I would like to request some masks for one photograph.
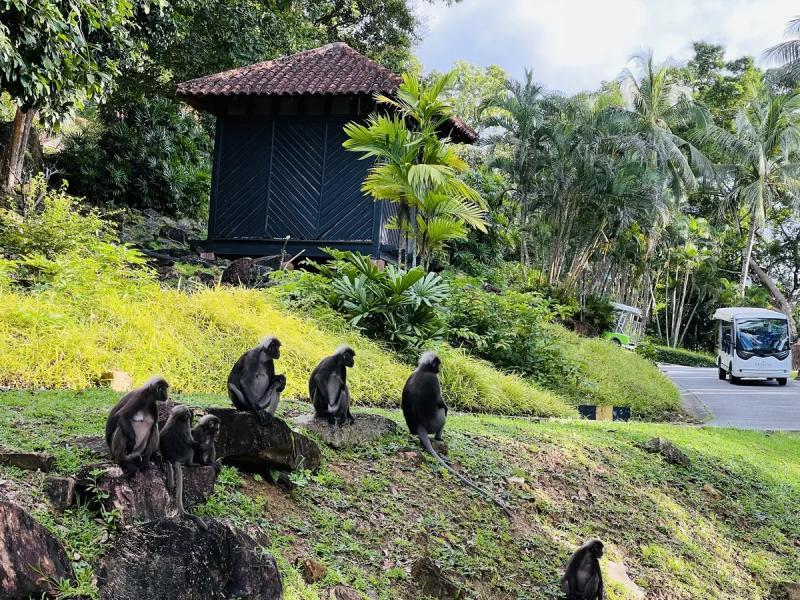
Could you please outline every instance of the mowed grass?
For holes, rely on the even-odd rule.
[[[225,468],[211,500],[197,511],[266,533],[283,573],[287,599],[318,600],[335,584],[343,583],[374,599],[422,599],[410,568],[421,555],[428,555],[444,573],[464,586],[467,598],[540,599],[557,597],[559,573],[573,548],[589,537],[600,537],[608,550],[603,562],[611,600],[635,597],[608,573],[609,562],[622,562],[630,578],[651,598],[776,599],[779,582],[800,580],[800,435],[642,423],[609,423],[489,416],[452,412],[445,433],[451,463],[512,505],[518,517],[510,524],[496,508],[462,486],[428,460],[416,459],[417,444],[404,431],[358,449],[339,451],[323,448],[323,466],[315,473],[297,472],[293,491],[269,484],[259,477]],[[71,472],[85,458],[62,445],[76,435],[101,434],[106,412],[119,395],[94,389],[86,392],[0,392],[0,446],[55,452],[61,472]],[[38,515],[77,553],[97,534],[97,525],[83,507],[62,515]],[[656,435],[671,440],[689,455],[692,464],[684,469],[640,448],[643,442]],[[297,556],[312,556],[327,567],[327,576],[319,584],[306,585],[295,565]],[[196,406],[228,403],[218,395],[179,395],[174,399]],[[37,488],[37,475],[5,468],[2,477]],[[399,410],[361,408],[356,411],[377,412],[403,424]],[[310,410],[307,404],[283,402],[280,413]],[[86,549],[92,561],[103,551]]]
[[[559,326],[552,326],[551,330],[564,346],[565,351],[578,368],[577,381],[566,381],[557,391],[574,403],[631,407],[633,418],[637,420],[666,420],[680,413],[680,396],[678,390],[654,364],[632,352],[621,348],[603,339],[582,337]]]
[[[165,376],[176,393],[225,393],[228,373],[239,356],[269,334],[279,337],[283,345],[277,370],[287,375],[286,397],[305,399],[309,374],[322,358],[332,353],[340,344],[349,343],[356,351],[356,368],[349,371],[348,382],[355,405],[398,406],[402,388],[413,368],[392,352],[346,327],[341,320],[286,313],[271,297],[269,292],[226,287],[206,288],[190,293],[142,285],[133,294],[106,288],[77,295],[51,290],[32,293],[0,290],[0,385],[14,388],[87,389],[95,386],[103,373],[114,369],[128,372],[138,385],[156,373]],[[575,413],[563,399],[521,378],[499,372],[486,363],[443,348],[445,367],[442,379],[443,392],[448,402],[461,410],[541,416],[561,416]]]

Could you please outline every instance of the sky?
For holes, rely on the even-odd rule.
[[[770,66],[761,60],[762,50],[785,39],[785,23],[800,14],[800,0],[467,0],[448,6],[441,0],[432,4],[417,0],[416,10],[423,22],[423,40],[414,50],[426,70],[447,70],[454,61],[462,59],[483,66],[496,63],[518,79],[527,67],[532,69],[535,80],[550,90],[568,93],[594,89],[603,81],[615,79],[633,56],[650,47],[658,61],[685,61],[692,56],[691,43],[702,40],[725,45],[727,60],[746,55],[754,56],[762,66]]]

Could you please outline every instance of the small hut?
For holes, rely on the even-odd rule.
[[[222,255],[261,255],[304,252],[306,256],[323,256],[322,247],[356,251],[378,258],[390,258],[396,255],[397,234],[384,228],[395,207],[387,203],[377,203],[361,192],[361,185],[372,163],[341,147],[346,137],[343,128],[348,121],[363,120],[375,109],[374,93],[394,94],[401,80],[399,76],[340,42],[301,53],[179,83],[176,94],[197,109],[217,116],[207,240],[200,243],[204,248]],[[453,118],[443,133],[459,143],[473,143],[478,135],[461,120]]]

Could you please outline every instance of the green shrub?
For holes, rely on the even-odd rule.
[[[655,351],[653,359],[657,362],[694,367],[715,367],[717,366],[715,357],[709,353],[693,351],[681,348],[673,348],[666,346],[655,346]]]
[[[318,265],[318,274],[312,274],[302,271],[280,276],[285,285],[281,295],[294,306],[325,304],[343,315],[351,326],[373,339],[382,341],[401,351],[417,350],[427,343],[442,338],[444,324],[438,309],[448,295],[449,287],[438,275],[416,268],[405,271],[392,265],[382,269],[375,265],[368,256],[347,252],[327,250],[335,260],[325,265]]]
[[[69,183],[70,191],[95,203],[109,203],[142,209],[151,208],[166,214],[186,216],[203,216],[207,211],[211,174],[211,140],[194,115],[185,111],[176,101],[157,97],[131,101],[105,117],[97,124],[77,133],[65,137],[64,147],[58,158],[59,169]]]
[[[463,277],[455,277],[450,281],[451,293],[447,305],[448,330],[447,339],[452,345],[463,348],[505,370],[527,375],[539,383],[553,385],[574,377],[577,370],[565,355],[558,339],[551,335],[547,325],[555,316],[547,299],[535,292],[524,293],[511,290],[498,293],[486,291],[480,287],[479,281]]]

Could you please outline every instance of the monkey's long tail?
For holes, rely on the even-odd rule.
[[[173,467],[175,471],[176,501],[178,512],[180,517],[187,518],[196,523],[199,527],[205,531],[208,531],[208,526],[203,522],[201,518],[186,511],[184,507],[183,498],[183,466],[179,463],[175,463]]]
[[[504,511],[508,518],[512,519],[515,515],[508,506],[503,501],[496,497],[453,469],[435,450],[431,444],[428,432],[420,426],[417,433],[423,447],[436,459],[452,474],[466,485],[477,491],[485,497],[490,500]]]

